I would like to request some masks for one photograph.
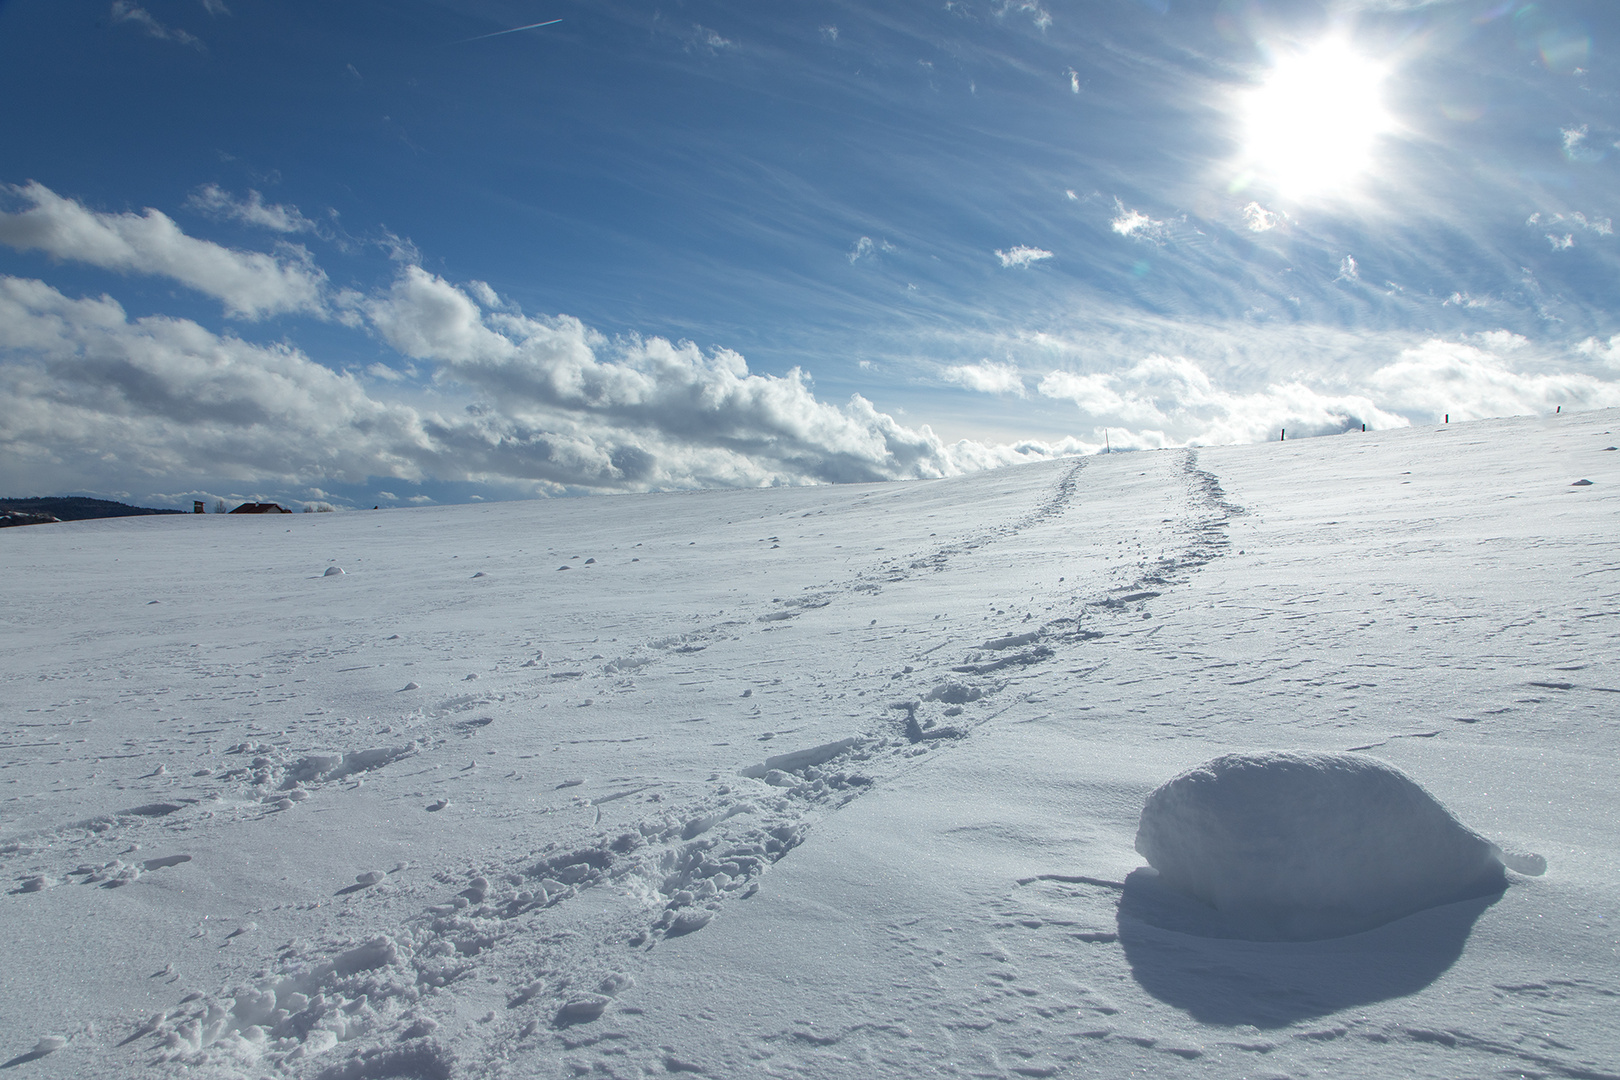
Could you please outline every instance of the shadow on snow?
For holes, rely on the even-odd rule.
[[[1127,877],[1118,912],[1119,939],[1136,980],[1149,994],[1205,1023],[1275,1028],[1349,1008],[1412,994],[1435,982],[1458,958],[1477,918],[1503,894],[1505,879],[1477,897],[1427,909],[1361,933],[1315,941],[1256,941],[1239,939],[1213,909],[1158,885],[1153,874],[1139,869]]]

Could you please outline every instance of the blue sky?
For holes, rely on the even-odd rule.
[[[376,3],[269,5],[247,0],[6,1],[0,16],[0,337],[0,485],[9,495],[84,492],[185,505],[194,497],[363,505],[668,488],[925,477],[1092,449],[1242,441],[1481,416],[1620,405],[1617,249],[1620,13],[1606,3],[1368,0],[1321,3],[1149,0],[839,3]]]

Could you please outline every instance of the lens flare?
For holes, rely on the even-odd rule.
[[[1282,196],[1298,199],[1337,194],[1351,187],[1371,166],[1377,139],[1395,126],[1382,101],[1382,87],[1388,67],[1356,53],[1344,40],[1328,39],[1302,52],[1279,58],[1263,84],[1248,94],[1242,111],[1247,172],[1274,187]]]

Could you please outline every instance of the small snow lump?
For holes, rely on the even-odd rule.
[[[1134,846],[1157,872],[1159,884],[1213,907],[1243,937],[1262,940],[1312,940],[1357,933],[1429,907],[1501,891],[1504,864],[1521,873],[1541,874],[1546,864],[1539,856],[1505,856],[1498,846],[1462,824],[1449,810],[1395,766],[1362,754],[1335,752],[1269,751],[1227,754],[1196,766],[1165,783],[1147,797]]]

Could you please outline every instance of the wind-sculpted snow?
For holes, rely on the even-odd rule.
[[[1462,824],[1424,789],[1389,763],[1359,754],[1290,751],[1226,754],[1182,773],[1153,792],[1143,810],[1134,846],[1157,872],[1161,883],[1217,910],[1232,936],[1260,939],[1311,940],[1356,933],[1430,907],[1500,891],[1505,886],[1503,853],[1496,845]],[[1537,856],[1520,856],[1510,866],[1539,874],[1545,867]]]

